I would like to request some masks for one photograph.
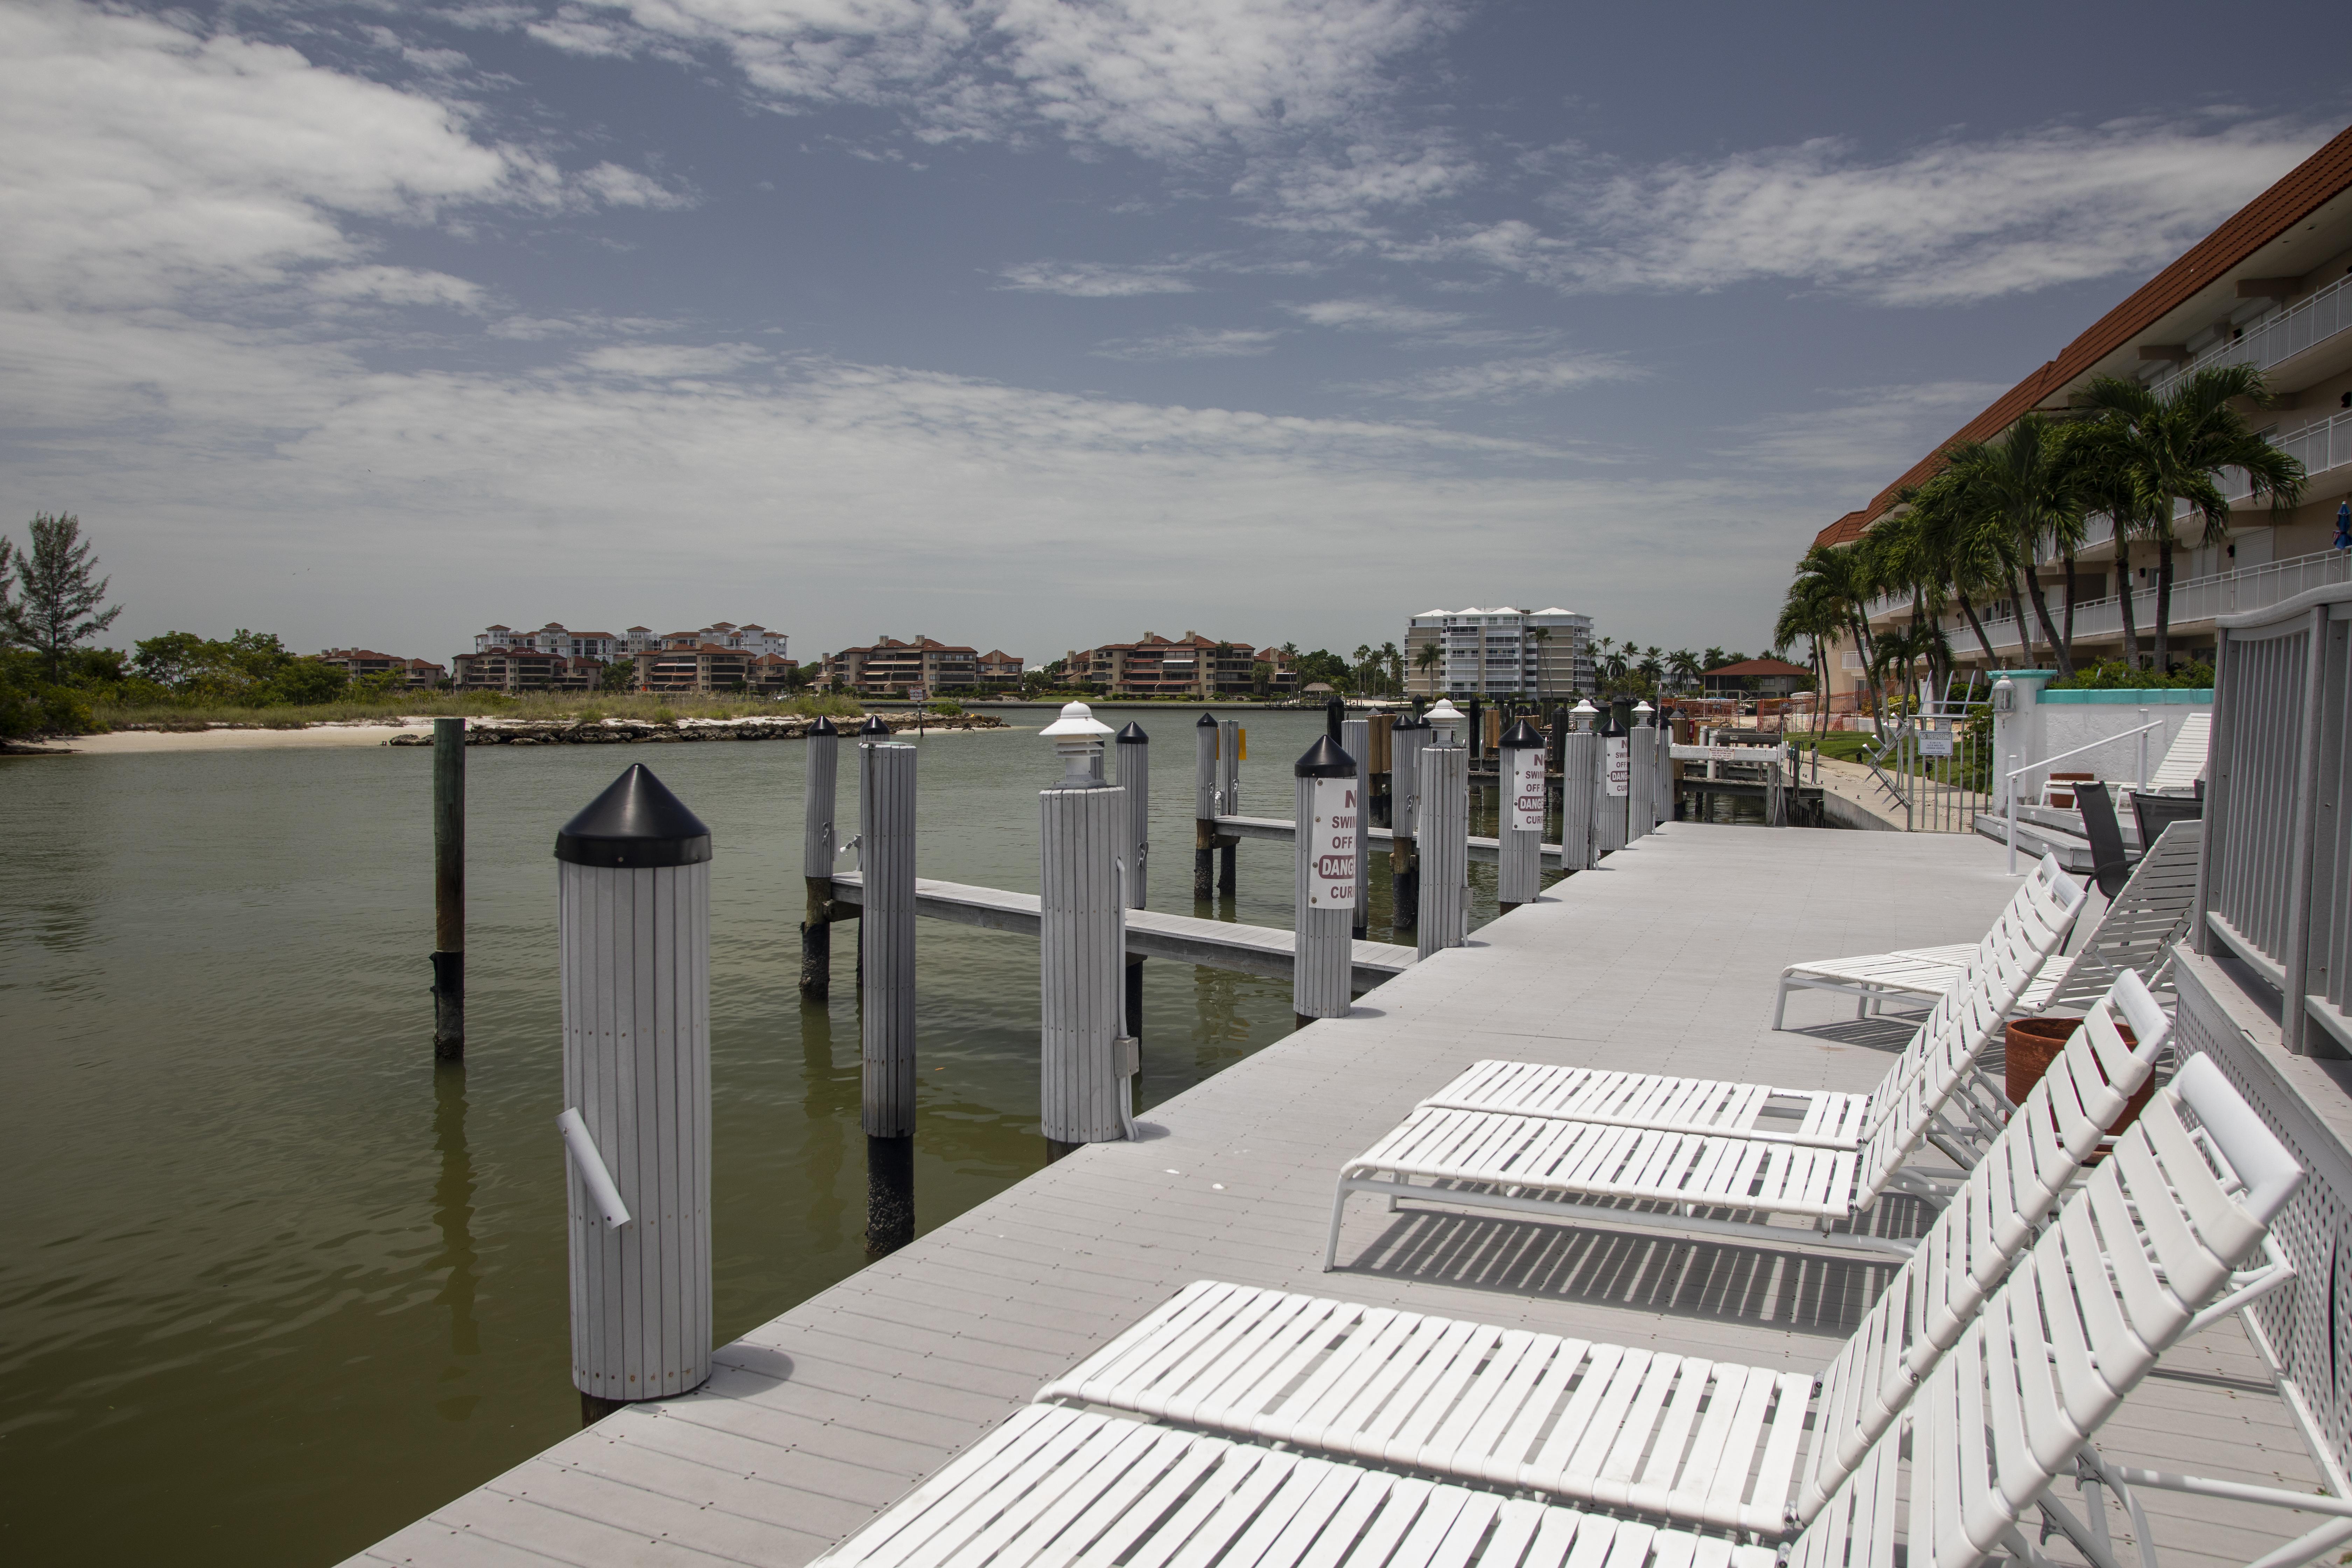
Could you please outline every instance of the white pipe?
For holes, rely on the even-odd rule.
[[[566,1108],[557,1119],[566,1147],[591,1196],[609,1227],[617,1229],[631,1224],[631,1217],[577,1108]]]
[[[2142,737],[2142,788],[2146,787],[2146,735],[2148,731],[2162,726],[2164,721],[2159,720],[2116,736],[2105,738],[2031,763],[2011,768],[2006,774],[2009,849],[2008,874],[2016,876],[2016,806],[2017,781],[2023,773],[2046,769],[2055,763],[2110,744],[2113,741],[2137,735]],[[2017,753],[2011,751],[2010,760],[2014,763]]]

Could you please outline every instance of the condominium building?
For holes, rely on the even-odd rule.
[[[981,679],[978,650],[967,645],[948,645],[920,635],[909,642],[884,637],[875,644],[845,648],[824,657],[824,680],[832,689],[887,694],[919,688],[935,694],[950,689],[974,689]]]
[[[2244,409],[2257,431],[2302,462],[2308,479],[2301,505],[2279,512],[2254,498],[2242,470],[2224,470],[2220,482],[2233,504],[2226,527],[2208,529],[2201,515],[2179,507],[2168,653],[2173,659],[2210,658],[2217,616],[2262,608],[2315,586],[2352,578],[2352,552],[2332,549],[2338,507],[2352,497],[2352,130],[2346,131],[2180,257],[1858,509],[1821,530],[1816,543],[1848,545],[1899,510],[1898,494],[1939,471],[1944,449],[1962,441],[1997,441],[2025,411],[2063,412],[2095,376],[2130,377],[2164,395],[2206,366],[2245,364],[2260,368],[2273,396],[2267,406]],[[2144,656],[2156,618],[2158,551],[2147,542],[2130,546],[2130,582],[2119,583],[2111,521],[2095,515],[2076,557],[2073,644],[2076,663],[2121,656],[2124,640],[2121,593],[2130,592]],[[2021,666],[2026,651],[2013,601],[1975,605],[1991,658],[1965,615],[1955,609],[1943,626],[1955,658],[1963,667]],[[1860,651],[1844,645],[1831,649],[1831,702],[1851,706],[1864,678]],[[1909,625],[1912,603],[1906,595],[1881,599],[1869,608],[1874,628]],[[2046,554],[2038,574],[2057,620],[2064,593],[2063,571]],[[2037,622],[2032,629],[2036,663],[2050,656]]]
[[[706,639],[701,632],[683,632],[663,636],[660,647],[633,654],[638,689],[651,693],[700,693],[744,691],[776,694],[789,689],[798,664],[777,654],[754,652],[746,647],[731,647]]]
[[[1501,605],[1495,608],[1434,609],[1410,618],[1403,651],[1407,692],[1426,697],[1480,694],[1543,697],[1588,694],[1595,691],[1591,616],[1556,607],[1530,612]]]
[[[1181,638],[1172,639],[1148,631],[1137,641],[1068,652],[1066,665],[1070,679],[1087,682],[1114,696],[1213,698],[1245,695],[1257,691],[1256,666],[1268,665],[1267,695],[1289,695],[1297,684],[1294,659],[1280,648],[1213,639],[1189,629]]]
[[[393,656],[359,648],[323,649],[317,660],[342,668],[353,679],[390,673],[398,674],[404,686],[412,689],[430,689],[438,685],[447,673],[444,666],[419,658]]]
[[[603,684],[604,663],[592,658],[573,658],[529,647],[494,647],[457,655],[454,661],[456,687],[465,690],[496,690],[510,694],[530,690],[582,690],[597,689]]]
[[[1000,650],[992,650],[978,657],[977,667],[979,678],[983,683],[1019,682],[1024,674],[1024,661]]]
[[[492,625],[475,636],[477,652],[498,647],[519,647],[575,658],[592,658],[606,662],[659,649],[677,637],[688,637],[731,650],[780,657],[788,654],[788,637],[753,624],[739,625],[721,621],[690,633],[658,634],[640,625],[620,634],[600,631],[572,631],[554,621],[529,633],[502,625]]]

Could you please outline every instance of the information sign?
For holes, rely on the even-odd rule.
[[[1630,763],[1629,736],[1603,736],[1603,756],[1606,795],[1623,798],[1630,794]]]
[[[1932,730],[1920,732],[1919,746],[1920,754],[1926,757],[1948,758],[1954,755],[1954,736],[1952,731],[1945,730]]]
[[[1360,829],[1356,780],[1343,777],[1313,780],[1313,802],[1307,887],[1310,909],[1353,908],[1356,900],[1358,844]]]
[[[1513,815],[1511,826],[1516,831],[1541,833],[1545,826],[1547,795],[1546,754],[1543,750],[1521,750],[1512,753],[1514,763],[1511,787],[1513,792]]]

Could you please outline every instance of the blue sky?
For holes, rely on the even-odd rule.
[[[117,636],[268,627],[303,649],[349,643],[443,659],[488,621],[611,629],[754,620],[792,632],[796,655],[918,632],[1037,657],[1146,630],[1352,647],[1439,604],[1567,605],[1639,643],[1758,646],[1802,545],[2350,119],[2334,12],[2281,7],[2235,47],[2215,47],[2210,7],[1622,7],[1344,0],[648,0],[110,8],[18,1],[0,9],[0,527],[72,509],[97,540],[126,609]]]

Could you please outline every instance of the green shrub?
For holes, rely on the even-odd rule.
[[[931,713],[945,716],[961,716],[966,711],[961,703],[951,700],[941,699],[929,701],[925,706],[927,710]]]
[[[2136,669],[2118,658],[2078,671],[2071,679],[2052,681],[2045,689],[2200,689],[2212,688],[2215,674],[2209,663],[2194,662],[2180,666],[2172,674],[2150,669]]]

